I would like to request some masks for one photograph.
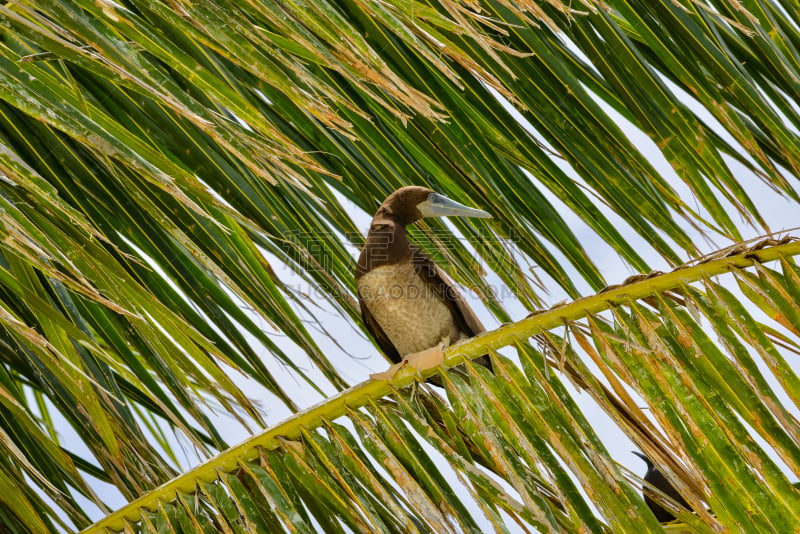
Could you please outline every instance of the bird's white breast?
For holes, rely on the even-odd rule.
[[[403,356],[430,348],[447,338],[453,343],[460,337],[449,309],[422,279],[416,273],[410,262],[378,267],[360,277],[357,288],[363,302],[398,351]]]

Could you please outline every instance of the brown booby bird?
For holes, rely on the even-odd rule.
[[[642,488],[644,499],[646,504],[653,513],[658,521],[664,523],[672,522],[676,519],[675,515],[670,511],[666,509],[652,498],[653,490],[650,488],[655,488],[686,509],[693,510],[687,502],[648,457],[636,451],[631,451],[637,456],[644,460],[647,467],[647,471],[643,479],[646,483]]]
[[[441,216],[492,217],[487,212],[462,205],[424,187],[408,186],[397,190],[384,201],[372,220],[366,242],[361,252],[355,274],[355,280],[364,324],[380,348],[396,365],[372,378],[390,379],[397,369],[414,358],[431,357],[425,353],[441,356],[442,347],[486,331],[474,312],[463,299],[440,267],[407,239],[406,227],[422,218]],[[492,364],[485,354],[474,361],[490,369]]]

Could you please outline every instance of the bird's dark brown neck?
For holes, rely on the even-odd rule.
[[[397,225],[392,229],[387,228],[379,231],[371,231],[361,252],[356,271],[356,278],[378,267],[394,264],[407,260],[412,254],[414,249],[408,239],[405,226]]]

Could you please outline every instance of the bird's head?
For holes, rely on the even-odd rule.
[[[656,470],[656,469],[653,463],[650,459],[650,458],[643,454],[637,451],[631,451],[632,453],[640,458],[646,463],[647,471],[649,473]]]
[[[487,212],[462,205],[425,187],[415,186],[407,186],[397,190],[387,197],[376,213],[371,223],[366,242],[360,255],[356,272],[357,277],[380,265],[397,263],[411,254],[411,247],[406,232],[406,226],[426,217],[446,216],[491,217]]]
[[[388,226],[397,225],[406,226],[426,217],[451,216],[490,218],[490,214],[484,211],[466,206],[452,200],[427,188],[419,186],[407,186],[397,190],[388,196],[376,213],[371,226],[370,231],[378,231]]]

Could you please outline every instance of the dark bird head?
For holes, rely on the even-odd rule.
[[[648,457],[636,451],[631,452],[639,457],[646,463],[647,471],[643,479],[649,486],[643,486],[643,494],[645,502],[655,516],[657,520],[663,523],[671,522],[676,519],[675,515],[664,508],[650,496],[653,494],[651,487],[655,488],[683,507],[691,510],[690,506],[677,490],[667,479]]]
[[[379,208],[373,219],[373,226],[377,223],[393,223],[404,226],[411,224],[422,218],[442,216],[457,216],[487,218],[492,217],[487,212],[465,206],[427,188],[419,186],[407,186],[397,190],[388,196]]]
[[[405,227],[423,218],[445,216],[455,216],[485,218],[492,217],[489,213],[463,205],[427,188],[419,186],[407,186],[397,190],[388,196],[376,212],[371,223],[366,243],[359,261],[357,276],[368,270],[383,264],[395,263],[408,255],[411,251]]]

